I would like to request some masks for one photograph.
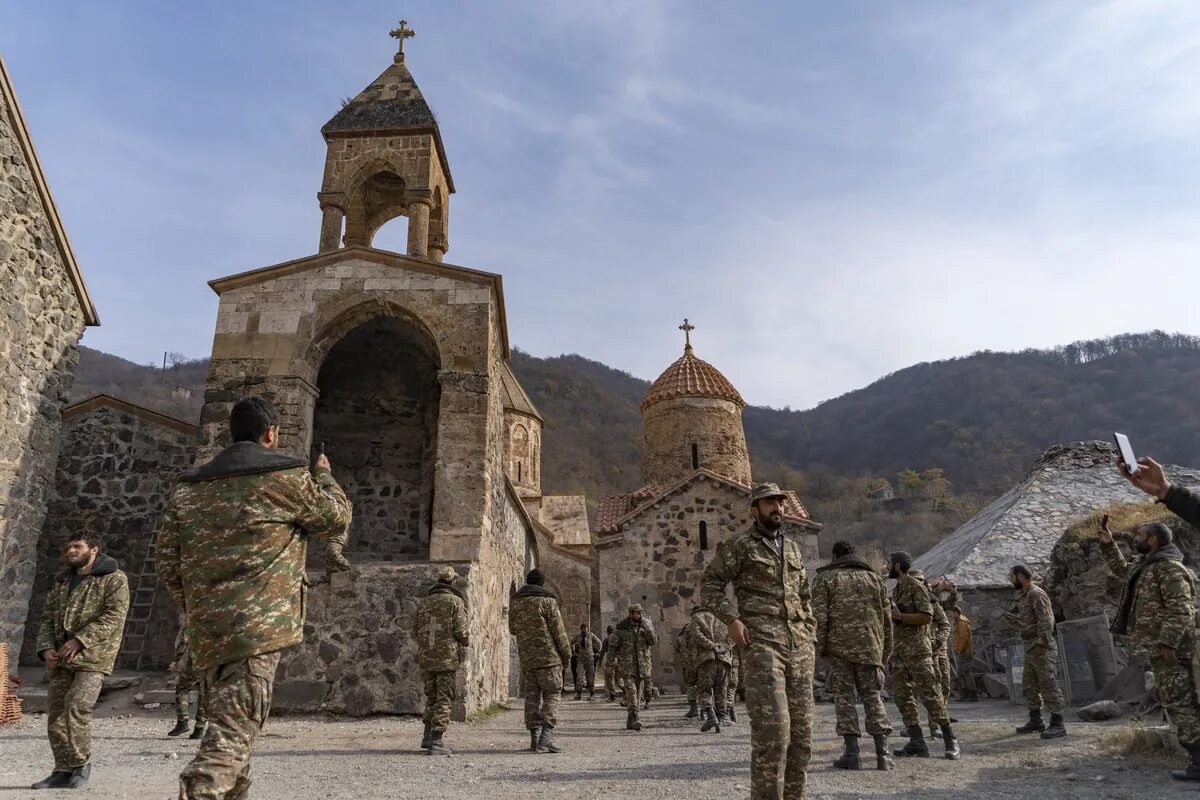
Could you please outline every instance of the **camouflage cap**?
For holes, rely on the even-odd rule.
[[[755,484],[750,496],[750,503],[753,504],[761,500],[771,498],[786,498],[786,494],[777,484],[770,482]]]
[[[925,576],[922,570],[916,569],[911,569],[908,573],[909,576],[922,582],[925,582]]]
[[[458,576],[457,572],[453,567],[446,565],[437,569],[436,574],[436,579],[445,582],[452,582],[456,580]]]
[[[641,604],[635,603],[630,605],[628,611],[629,614],[638,613],[644,613],[644,610]]]

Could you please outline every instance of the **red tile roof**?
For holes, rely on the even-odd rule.
[[[692,348],[689,344],[685,349],[684,355],[670,366],[655,380],[641,404],[643,410],[652,404],[661,400],[677,397],[710,397],[732,401],[740,407],[744,407],[746,403],[731,382],[716,368],[695,356]]]

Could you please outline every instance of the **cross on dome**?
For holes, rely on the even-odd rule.
[[[399,46],[397,58],[402,60],[404,55],[404,44],[406,39],[414,37],[416,35],[414,30],[408,27],[407,22],[408,21],[401,19],[398,27],[389,32],[389,36],[398,40]]]
[[[689,322],[689,321],[686,317],[681,325],[677,328],[685,333],[685,350],[691,351],[692,347],[690,340],[690,333],[697,328]]]

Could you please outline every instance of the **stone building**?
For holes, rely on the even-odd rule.
[[[62,410],[70,394],[79,341],[86,326],[100,324],[65,232],[4,63],[0,59],[0,642],[7,643],[10,660],[18,661],[35,573],[37,544],[52,483],[59,444]]]
[[[154,616],[166,629],[147,637],[147,628],[157,594],[152,559],[152,544],[158,522],[178,475],[190,467],[195,458],[197,426],[102,393],[70,405],[63,412],[62,443],[38,547],[36,577],[25,630],[24,663],[38,664],[35,650],[36,630],[45,596],[51,586],[54,574],[62,568],[61,553],[67,534],[88,531],[104,535],[106,552],[118,560],[130,580],[131,607],[118,660],[118,669],[165,668],[173,657],[172,645],[177,625],[164,595],[158,598],[161,613]]]
[[[752,472],[742,421],[744,401],[732,384],[712,365],[696,357],[690,341],[691,326],[685,321],[683,328],[688,335],[683,355],[655,380],[641,404],[644,426],[643,487],[629,493],[601,498],[594,538],[597,563],[599,622],[607,626],[624,617],[629,603],[640,602],[659,635],[655,655],[654,679],[657,683],[675,685],[681,680],[675,669],[673,650],[674,636],[687,623],[708,558],[723,541],[747,530],[752,524],[749,507]],[[800,541],[810,575],[818,563],[817,536],[822,526],[813,521],[795,493],[788,491],[784,531]]]
[[[1115,467],[1116,452],[1111,444],[1099,441],[1057,445],[1048,449],[1035,461],[1024,480],[913,562],[915,568],[922,569],[930,580],[943,574],[955,580],[976,635],[999,642],[1014,636],[1003,616],[1015,604],[1016,596],[1007,577],[1012,564],[1024,563],[1033,571],[1036,582],[1049,583],[1052,551],[1066,529],[1079,518],[1118,502],[1142,502],[1146,496],[1128,484]],[[1166,467],[1171,478],[1187,485],[1200,485],[1200,471],[1174,466]]]

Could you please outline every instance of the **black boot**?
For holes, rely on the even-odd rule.
[[[700,715],[704,721],[701,727],[701,732],[707,732],[718,725],[715,715],[711,707],[706,707],[702,709]]]
[[[67,788],[78,788],[84,786],[87,782],[90,776],[91,767],[89,762],[81,766],[74,769],[69,778],[66,784]]]
[[[889,752],[887,737],[886,733],[874,735],[875,751],[877,762],[877,770],[884,771],[894,769],[894,762]]]
[[[171,730],[166,734],[170,737],[175,737],[187,732],[189,729],[189,723],[187,719],[179,719]]]
[[[1190,762],[1185,769],[1177,770],[1173,770],[1171,774],[1173,779],[1181,781],[1200,781],[1200,742],[1187,747],[1190,753]]]
[[[627,716],[627,730],[640,731],[642,726],[641,725],[636,707],[629,709]]]
[[[737,721],[735,708],[732,704],[728,706],[728,719],[730,723],[736,723]]]
[[[1049,726],[1040,735],[1040,739],[1049,739],[1062,738],[1066,736],[1065,726],[1062,714],[1052,712]]]
[[[920,724],[912,725],[907,727],[909,742],[902,748],[893,752],[896,757],[914,757],[929,758],[929,751]]]
[[[686,718],[695,718],[699,715],[698,704],[696,700],[689,700],[689,708],[687,712],[684,716]]]
[[[530,729],[530,737],[531,735],[529,751],[533,752],[537,752],[539,737],[540,739],[540,728]]]
[[[844,735],[844,753],[832,763],[835,768],[849,770],[861,770],[861,762],[859,746],[859,736],[855,735]]]
[[[1042,715],[1041,708],[1037,709],[1031,709],[1029,713],[1029,720],[1023,725],[1016,728],[1016,733],[1020,734],[1039,733],[1047,730]]]
[[[205,734],[207,728],[207,724],[198,722],[195,726],[189,738],[189,739],[194,740],[202,739]]]
[[[956,738],[950,725],[942,725],[942,737],[944,741],[944,758],[957,761],[961,754]]]
[[[730,721],[727,710],[722,710],[717,713],[718,724],[725,725],[730,723]]]
[[[59,788],[66,787],[73,774],[73,770],[55,770],[46,778],[32,785],[30,789],[36,789]]]
[[[582,700],[582,690],[577,690],[575,694],[575,700]]]
[[[561,748],[554,742],[552,726],[545,726],[542,729],[537,748],[538,752],[557,753],[563,752]]]
[[[452,755],[452,750],[443,743],[443,732],[439,731],[431,731],[430,742],[427,752],[430,755]]]
[[[430,746],[431,736],[431,722],[425,722],[424,724],[423,735],[420,747],[424,750],[428,750]]]

